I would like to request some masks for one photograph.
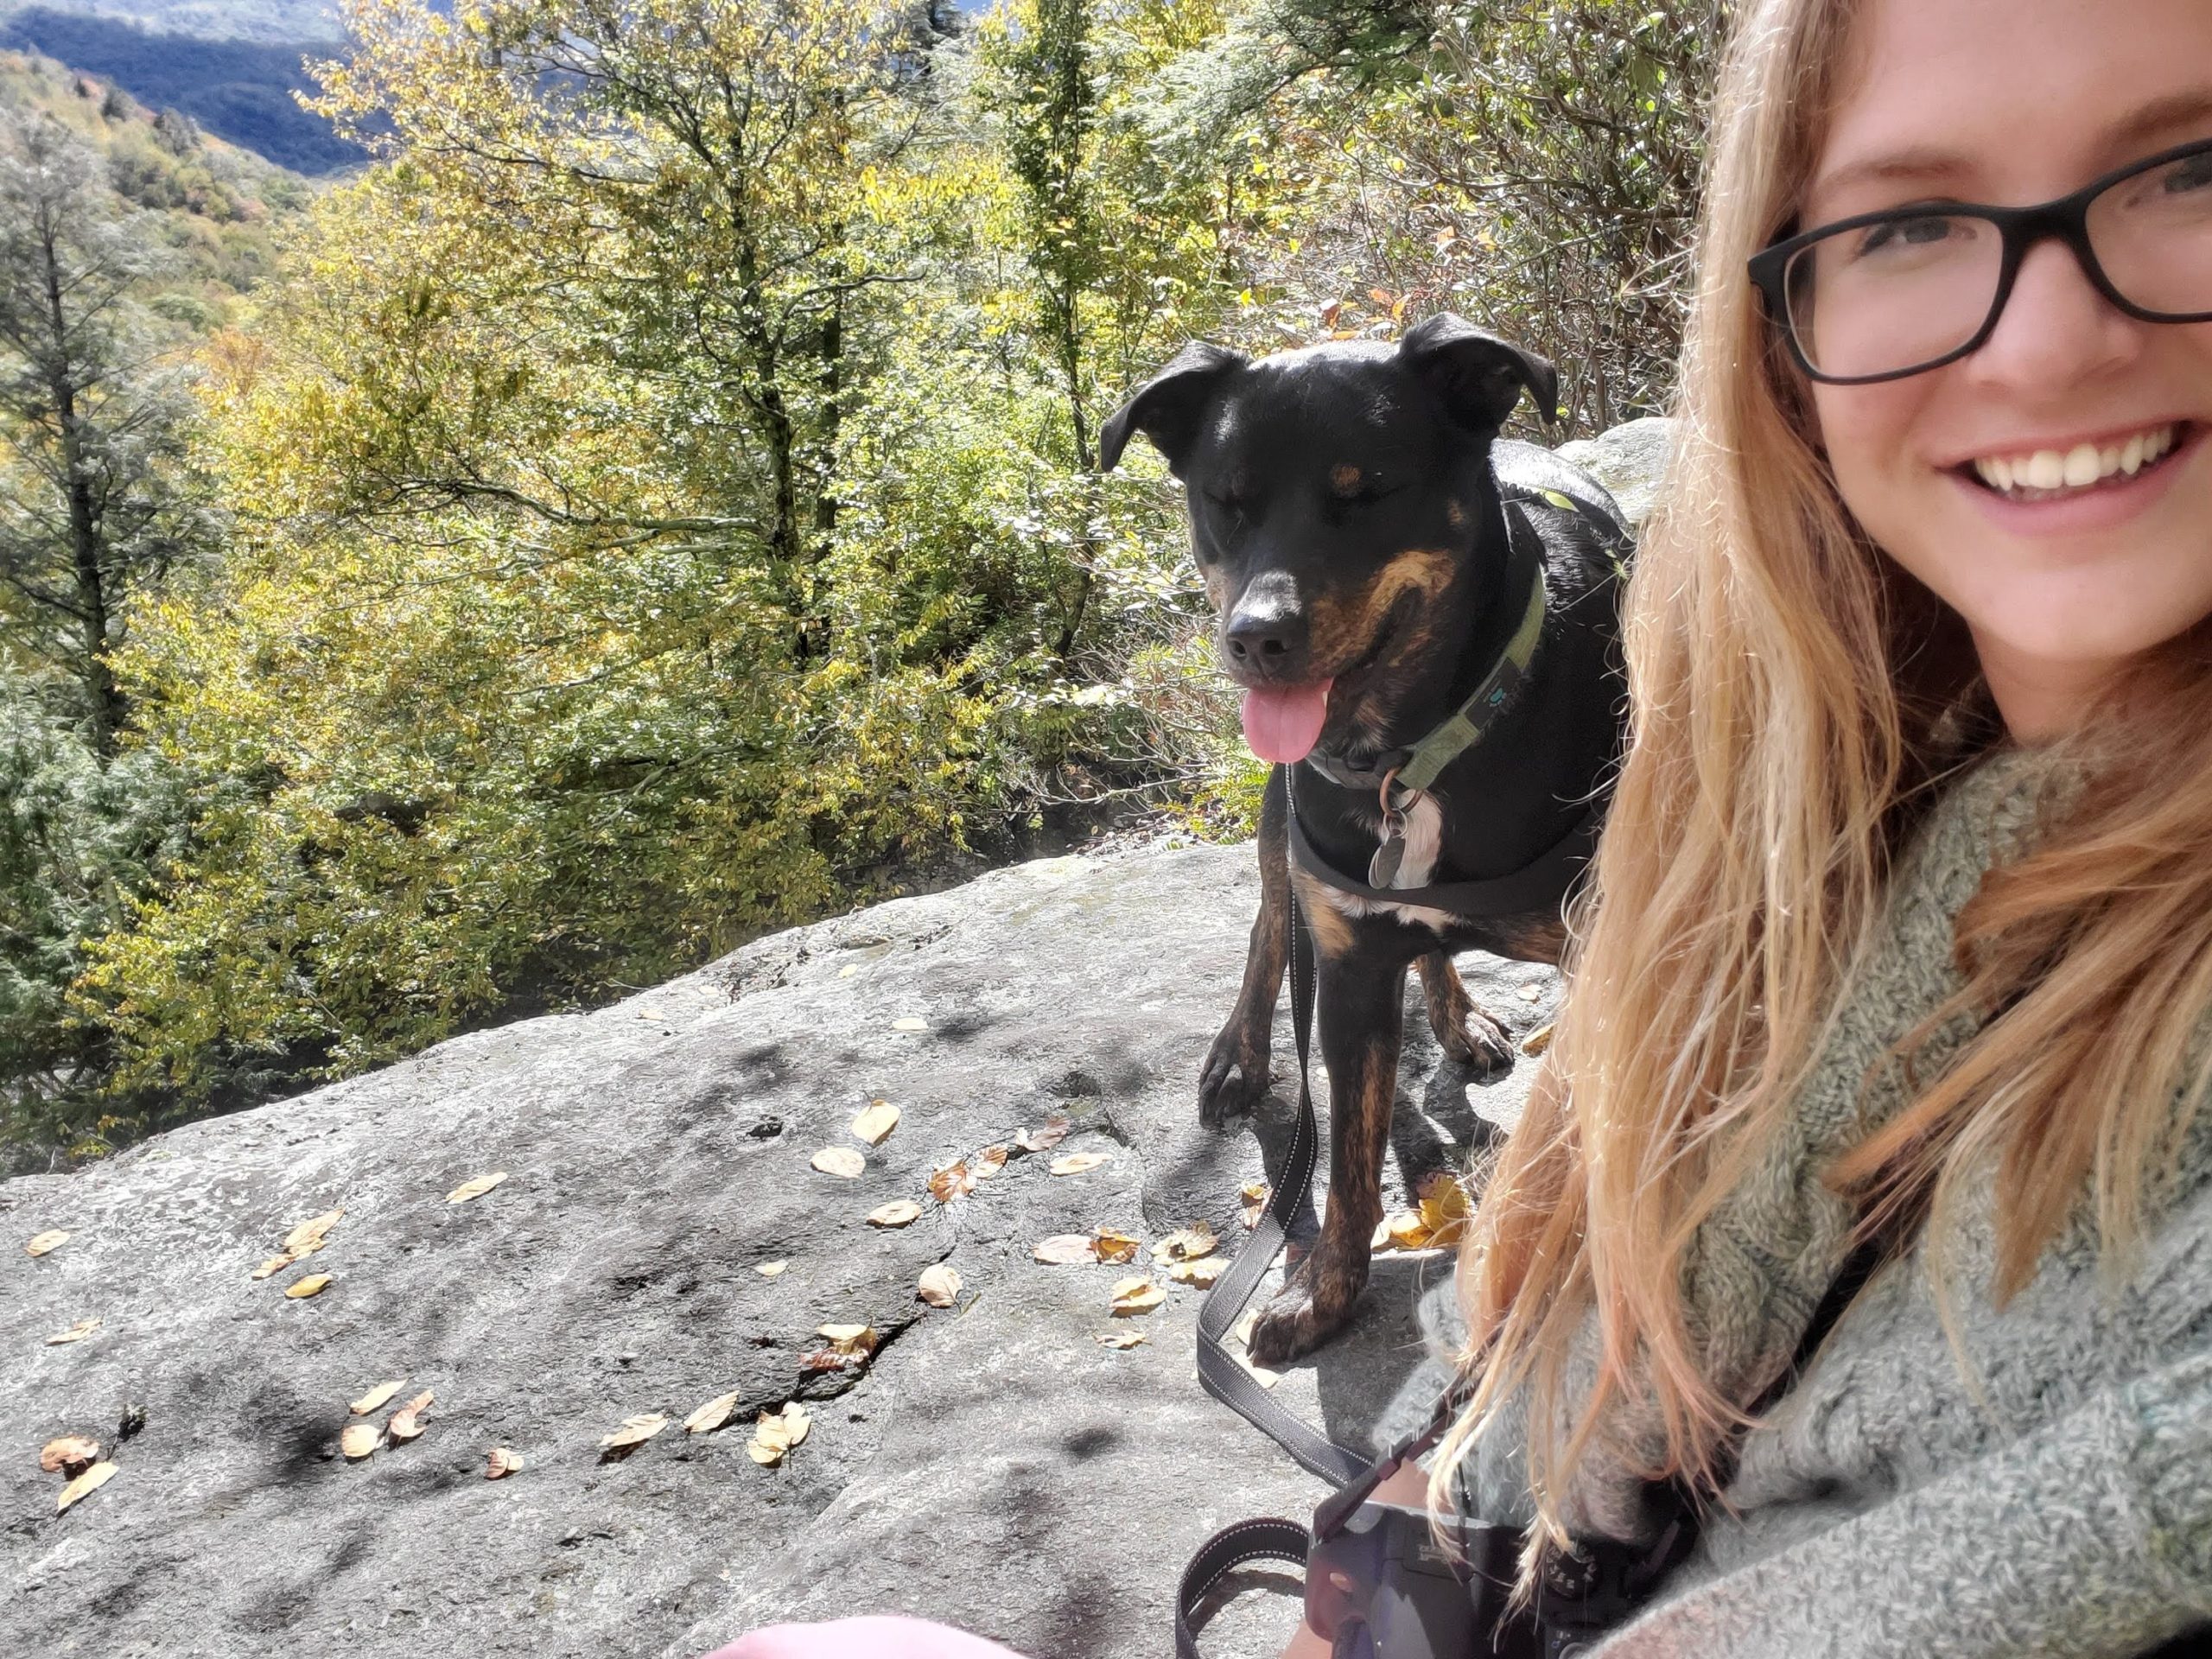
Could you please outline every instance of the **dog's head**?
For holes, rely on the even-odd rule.
[[[1101,464],[1112,467],[1133,432],[1148,437],[1186,488],[1195,558],[1217,616],[1216,647],[1226,671],[1245,689],[1244,731],[1255,753],[1271,761],[1301,759],[1324,735],[1376,728],[1389,711],[1376,707],[1468,619],[1459,613],[1476,564],[1507,556],[1496,532],[1489,447],[1525,389],[1548,418],[1558,392],[1551,364],[1447,314],[1419,323],[1395,345],[1337,343],[1254,359],[1216,346],[1192,344],[1129,399],[1101,431]]]

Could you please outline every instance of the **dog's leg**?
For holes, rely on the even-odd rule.
[[[1471,998],[1449,953],[1440,949],[1424,954],[1418,962],[1431,1027],[1446,1053],[1486,1080],[1510,1071],[1515,1060],[1512,1041],[1503,1026]]]
[[[1259,831],[1259,859],[1262,889],[1261,908],[1253,927],[1243,985],[1235,1007],[1206,1056],[1199,1084],[1199,1120],[1208,1128],[1220,1128],[1233,1116],[1250,1109],[1268,1084],[1271,1030],[1286,965],[1290,925],[1290,896],[1287,875],[1287,821],[1281,771],[1270,774],[1263,798]]]
[[[1249,1345],[1250,1357],[1263,1365],[1277,1365],[1314,1350],[1344,1325],[1368,1276],[1372,1234],[1382,1216],[1381,1180],[1395,1099],[1406,966],[1346,948],[1349,927],[1332,911],[1336,927],[1315,927],[1320,944],[1318,1012],[1321,1049],[1329,1071],[1332,1174],[1320,1236],[1312,1253],[1288,1274],[1284,1289],[1256,1320]]]

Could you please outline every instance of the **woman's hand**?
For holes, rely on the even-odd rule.
[[[1020,1659],[1001,1645],[936,1623],[899,1617],[872,1616],[816,1624],[777,1625],[753,1631],[706,1656],[702,1659]],[[1325,1658],[1326,1647],[1316,1650]]]
[[[1429,1478],[1417,1465],[1401,1462],[1376,1485],[1369,1500],[1410,1506],[1427,1503]],[[1281,1659],[1331,1659],[1333,1643],[1318,1633],[1302,1618],[1300,1624]]]

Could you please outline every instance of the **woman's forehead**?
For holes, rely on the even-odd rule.
[[[2133,0],[2117,9],[2107,0],[1866,0],[1805,199],[1805,215],[1815,222],[1923,198],[2023,202],[2063,194],[2105,170],[2164,146],[2212,134],[2212,4],[2204,0]]]

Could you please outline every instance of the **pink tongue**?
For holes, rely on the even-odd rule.
[[[1309,684],[1247,690],[1243,705],[1243,724],[1249,747],[1257,758],[1270,762],[1294,763],[1306,757],[1318,740],[1325,717],[1328,691],[1332,682],[1325,679]]]

